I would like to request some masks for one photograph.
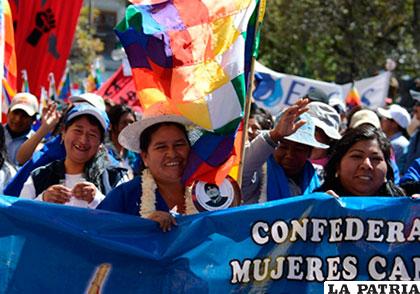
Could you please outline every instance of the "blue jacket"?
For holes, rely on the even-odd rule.
[[[142,192],[141,183],[141,179],[139,175],[133,179],[125,183],[118,186],[110,192],[102,202],[98,205],[97,209],[107,210],[110,211],[139,216],[139,210],[141,201],[140,197]],[[164,211],[169,212],[170,210],[159,192],[160,191],[156,191],[156,210]]]

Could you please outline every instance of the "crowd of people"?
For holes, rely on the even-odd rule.
[[[184,172],[189,160],[191,145],[189,138],[191,123],[184,118],[161,109],[156,112],[144,113],[141,117],[126,105],[107,105],[101,96],[91,93],[86,93],[70,97],[63,110],[52,100],[43,109],[39,119],[37,98],[29,93],[17,93],[12,101],[7,116],[7,124],[0,127],[0,194],[91,209],[100,209],[140,216],[156,221],[164,232],[176,225],[175,212],[181,214],[191,214],[199,212],[192,200],[191,189],[185,186],[182,180]],[[334,197],[349,196],[420,196],[420,96],[412,94],[415,104],[411,114],[404,108],[396,104],[374,110],[357,106],[349,110],[342,100],[330,99],[321,89],[313,89],[294,104],[284,110],[275,118],[269,113],[253,104],[249,120],[248,137],[243,164],[242,193],[241,205],[264,202],[317,192],[325,192]]]

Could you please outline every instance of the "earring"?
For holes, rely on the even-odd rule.
[[[334,177],[337,178],[338,178],[339,175],[337,171],[336,170]]]

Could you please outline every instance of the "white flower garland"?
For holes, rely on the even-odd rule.
[[[156,211],[156,192],[157,186],[155,181],[153,177],[148,168],[145,168],[142,173],[142,193],[140,196],[140,200],[141,202],[139,210],[139,215],[144,218],[148,218],[152,213]],[[192,201],[192,187],[186,187],[185,190],[185,196],[184,194],[186,213],[187,215],[194,214],[198,213],[198,212]]]

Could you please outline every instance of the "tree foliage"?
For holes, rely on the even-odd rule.
[[[71,66],[71,70],[77,82],[78,82],[86,76],[90,69],[90,68],[98,54],[104,50],[104,44],[99,38],[95,38],[96,31],[95,20],[99,16],[99,11],[95,9],[93,11],[93,24],[89,23],[89,7],[83,7],[80,14],[70,55]]]
[[[268,0],[266,16],[262,34],[260,58],[264,64],[273,69],[280,72],[340,83],[367,77],[384,68],[385,60],[392,57],[397,63],[397,73],[418,74],[420,67],[419,31],[414,28],[420,27],[419,0],[302,0],[298,1],[276,0]]]

